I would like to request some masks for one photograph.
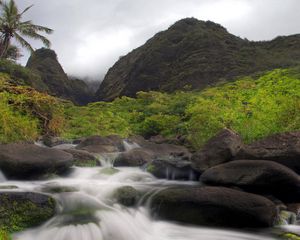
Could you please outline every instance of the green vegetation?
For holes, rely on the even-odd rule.
[[[167,137],[173,137],[179,135],[187,136],[195,147],[199,147],[220,130],[225,127],[230,128],[240,133],[247,143],[274,133],[300,129],[300,80],[299,69],[286,70],[276,69],[257,78],[247,77],[234,82],[212,87],[200,92],[178,92],[171,94],[155,92],[139,92],[136,99],[125,97],[120,98],[110,103],[99,102],[90,104],[85,107],[71,107],[67,109],[67,126],[63,136],[69,138],[73,138],[95,134],[105,135],[112,134],[118,134],[125,136],[132,134],[140,134],[146,136],[161,134]]]
[[[0,229],[0,240],[11,240],[11,238],[9,234],[4,230]]]
[[[40,204],[37,199],[35,203],[34,200],[23,198],[25,199],[19,198],[14,199],[7,193],[1,193],[0,200],[1,203],[0,208],[1,213],[0,220],[0,225],[3,233],[7,232],[11,233],[24,230],[30,227],[36,226],[44,222],[49,219],[54,215],[55,211],[55,202],[53,198],[47,196],[47,202],[42,204]]]
[[[9,57],[8,54],[10,48],[12,48],[11,43],[13,37],[21,46],[26,48],[32,52],[34,51],[32,47],[24,37],[30,38],[42,41],[45,46],[50,47],[50,41],[45,37],[39,34],[39,32],[44,32],[48,34],[52,33],[53,30],[42,26],[33,24],[31,21],[22,21],[23,14],[27,12],[32,6],[32,5],[26,8],[21,12],[19,11],[17,6],[14,0],[10,0],[9,2],[1,1],[0,4],[1,9],[0,24],[0,32],[1,36],[0,47],[0,58],[5,58]]]
[[[21,140],[35,140],[40,134],[46,134],[59,135],[63,129],[64,121],[64,106],[59,100],[46,94],[40,93],[31,88],[24,86],[17,86],[11,83],[8,75],[0,73],[0,142],[13,142]]]
[[[198,148],[219,130],[225,127],[230,128],[240,133],[247,143],[274,133],[287,131],[300,130],[300,68],[292,69],[277,69],[255,77],[246,77],[233,82],[220,85],[206,89],[202,91],[188,92],[179,91],[171,94],[158,92],[139,92],[136,98],[122,97],[110,102],[97,102],[81,107],[75,106],[70,102],[61,100],[42,93],[37,92],[31,88],[24,86],[16,86],[12,79],[15,75],[10,76],[5,74],[0,74],[0,142],[11,142],[21,140],[33,140],[42,134],[56,135],[68,139],[73,139],[93,135],[104,135],[117,134],[124,137],[134,134],[138,134],[148,137],[159,134],[168,137],[184,136],[188,138],[194,147]]]

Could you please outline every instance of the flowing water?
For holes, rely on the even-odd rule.
[[[42,226],[13,235],[13,240],[32,240],[36,239],[41,240],[231,240],[240,239],[255,240],[264,239],[262,240],[275,239],[258,233],[239,232],[235,230],[228,230],[216,229],[193,226],[187,226],[176,223],[156,220],[150,215],[148,204],[151,200],[151,196],[156,192],[169,186],[180,185],[193,185],[197,182],[186,182],[159,180],[138,168],[129,168],[125,167],[121,168],[113,169],[109,166],[113,157],[105,156],[100,160],[105,163],[104,167],[86,168],[80,168],[74,167],[73,172],[67,177],[54,179],[46,181],[5,181],[5,177],[0,174],[0,189],[2,185],[18,186],[18,189],[10,190],[5,191],[24,191],[47,192],[51,189],[58,189],[63,188],[65,192],[55,193],[53,195],[56,199],[58,203],[56,215]],[[113,196],[114,191],[123,186],[132,186],[145,194],[136,208],[130,208],[119,205],[116,201]],[[133,147],[129,143],[128,148]]]

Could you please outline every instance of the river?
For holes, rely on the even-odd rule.
[[[71,174],[66,177],[60,177],[45,181],[5,181],[4,176],[0,174],[0,185],[9,185],[18,186],[12,191],[24,191],[47,192],[49,188],[53,187],[57,189],[63,187],[67,192],[54,193],[53,195],[58,203],[56,215],[46,223],[39,227],[15,234],[13,240],[127,240],[226,240],[245,239],[249,240],[274,239],[265,232],[246,232],[184,225],[171,222],[158,220],[152,217],[150,213],[149,204],[152,195],[156,192],[169,186],[180,185],[193,185],[197,182],[189,182],[162,180],[157,179],[150,174],[138,168],[123,167],[112,170],[110,158],[102,159],[102,167],[84,168],[74,167]],[[136,207],[124,207],[117,203],[113,197],[115,190],[123,186],[131,186],[145,194]]]

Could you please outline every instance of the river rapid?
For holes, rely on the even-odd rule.
[[[153,195],[162,189],[176,185],[194,185],[200,183],[189,181],[180,181],[160,180],[139,168],[134,168],[124,167],[112,169],[112,162],[115,156],[108,156],[100,158],[103,167],[84,168],[74,167],[71,173],[66,177],[60,177],[45,181],[6,181],[4,176],[0,173],[0,186],[18,186],[12,191],[30,191],[46,193],[49,192],[49,188],[64,189],[65,192],[51,193],[58,202],[57,213],[53,218],[41,226],[12,235],[14,240],[129,240],[233,240],[237,239],[258,240],[262,240],[274,239],[269,233],[269,231],[258,232],[218,229],[187,225],[155,219],[150,213],[149,204]],[[119,188],[124,186],[131,186],[144,194],[139,203],[136,207],[125,207],[117,203],[114,197],[114,192]]]

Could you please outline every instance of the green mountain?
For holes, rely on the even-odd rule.
[[[33,71],[35,73],[40,76],[42,83],[41,85],[46,86],[46,90],[50,95],[70,100],[74,103],[80,105],[85,104],[91,101],[93,94],[89,89],[87,85],[84,81],[77,79],[71,79],[67,76],[59,62],[58,62],[56,53],[52,50],[44,48],[37,50],[32,54],[27,63],[26,67]],[[41,89],[37,88],[37,90],[45,90]]]
[[[240,38],[229,33],[225,28],[218,24],[209,21],[205,22],[192,18],[187,18],[177,22],[168,29],[157,34],[142,46],[134,50],[127,55],[119,59],[115,64],[108,72],[95,96],[95,100],[99,100],[110,101],[122,95],[133,97],[139,91],[148,91],[152,90],[157,91],[172,92],[176,90],[189,89],[202,89],[220,82],[234,79],[239,76],[243,76],[280,67],[288,67],[296,65],[300,63],[300,35],[296,35],[284,37],[279,37],[271,41],[255,42]]]

